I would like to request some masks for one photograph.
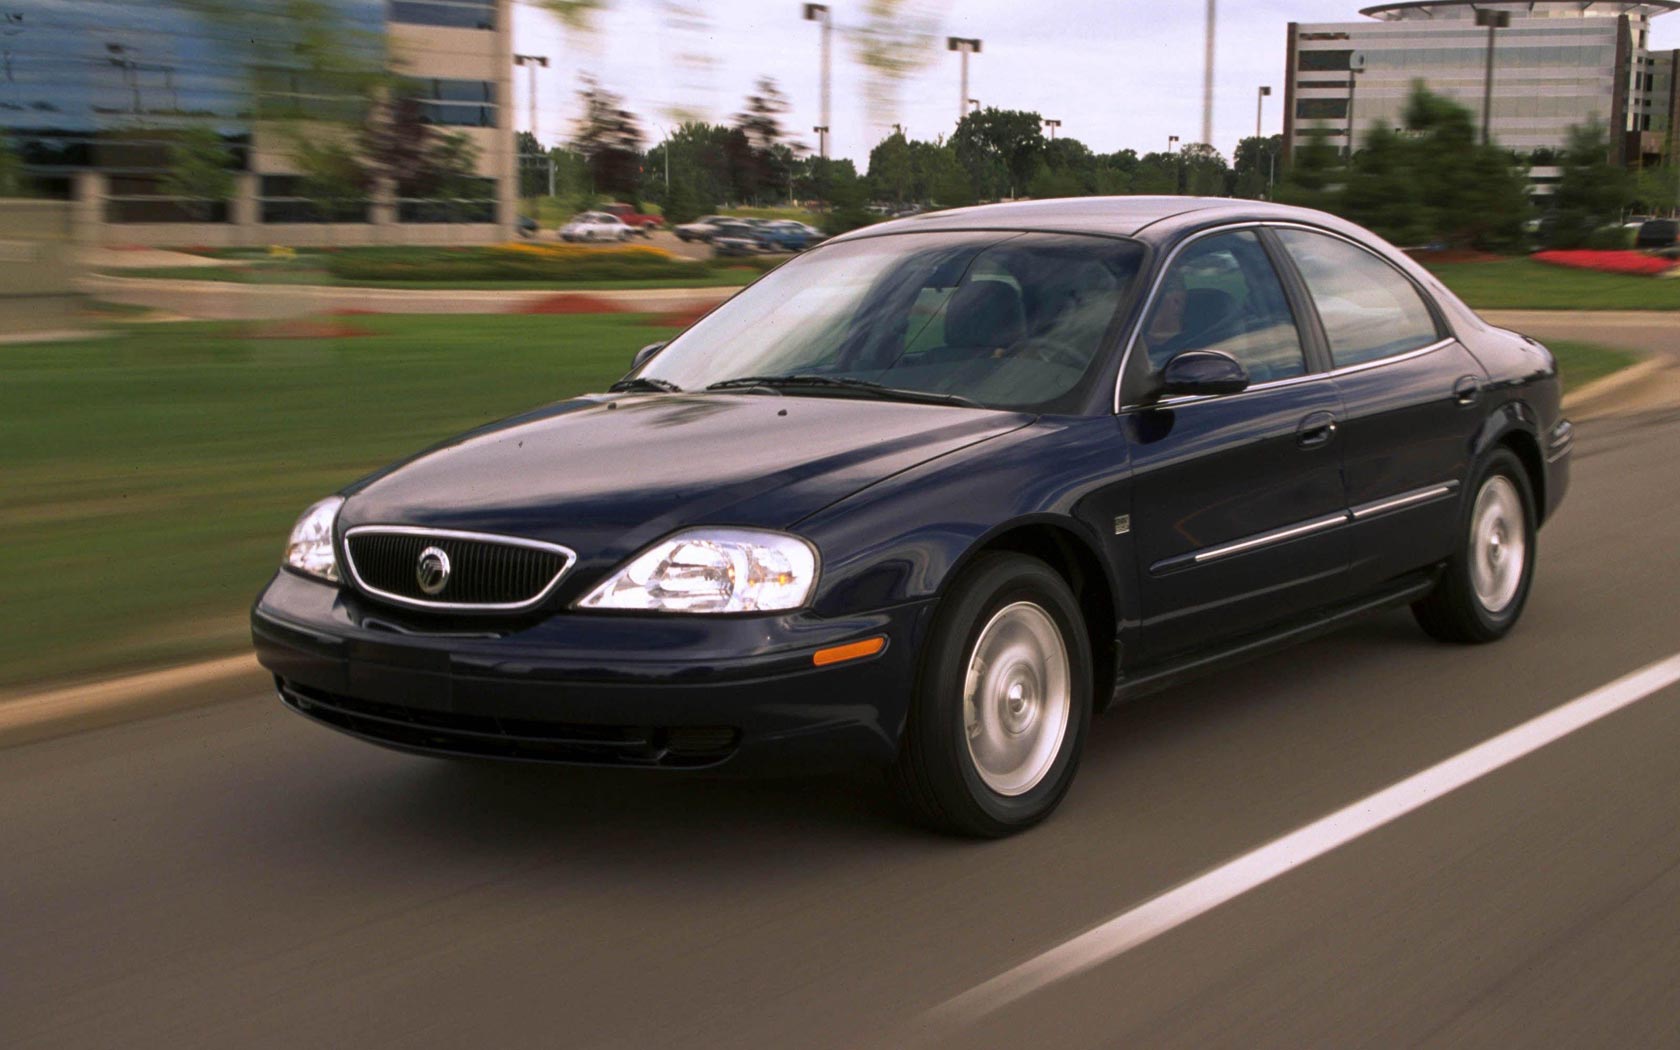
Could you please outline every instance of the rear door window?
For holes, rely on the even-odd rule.
[[[1415,285],[1389,263],[1374,254],[1338,238],[1305,230],[1277,229],[1276,233],[1308,286],[1328,339],[1334,367],[1340,368],[1376,361],[1437,343],[1442,338],[1434,316]]]

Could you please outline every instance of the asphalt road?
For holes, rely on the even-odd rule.
[[[951,1046],[1680,1046],[1680,686],[1666,688],[1104,963],[987,1014],[933,1028],[929,1010],[1151,896],[1680,649],[1680,416],[1583,426],[1570,500],[1542,536],[1539,578],[1524,624],[1501,645],[1470,649],[1430,643],[1398,612],[1099,719],[1079,781],[1060,814],[1034,833],[988,845],[931,838],[895,823],[885,794],[866,777],[745,783],[546,769],[473,769],[386,753],[305,723],[264,695],[0,752],[0,1045],[11,1047],[797,1047],[906,1046],[925,1039]]]

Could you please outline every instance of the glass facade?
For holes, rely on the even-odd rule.
[[[1353,117],[1361,136],[1373,125],[1401,127],[1406,104],[1415,81],[1464,105],[1481,121],[1488,56],[1488,30],[1474,25],[1476,7],[1502,9],[1510,13],[1510,26],[1495,31],[1491,132],[1497,143],[1520,152],[1562,146],[1571,126],[1596,121],[1625,132],[1643,131],[1657,90],[1639,43],[1648,37],[1649,20],[1665,9],[1636,3],[1539,2],[1477,5],[1449,2],[1371,11],[1375,21],[1295,26],[1294,63],[1290,79],[1295,146],[1316,123],[1345,143],[1351,58],[1358,52],[1366,61],[1354,92]]]
[[[354,124],[366,115],[369,80],[391,68],[396,35],[420,33],[429,68],[398,60],[404,87],[421,105],[423,120],[448,129],[497,129],[501,124],[496,81],[425,76],[457,65],[447,40],[460,39],[461,69],[482,76],[500,64],[476,42],[452,34],[494,29],[507,0],[323,0],[318,18],[298,19],[295,0],[5,0],[0,5],[0,149],[19,159],[31,195],[71,198],[84,174],[98,174],[103,221],[122,224],[250,222],[260,224],[366,223],[372,221],[369,201],[314,201],[295,166],[280,122],[335,121]],[[199,199],[183,192],[182,159],[189,142],[199,147],[198,159],[250,178],[237,180],[244,200]],[[490,200],[467,207],[407,205],[408,212],[468,216],[454,221],[495,221],[495,180],[488,180]],[[481,139],[480,156],[493,152]]]

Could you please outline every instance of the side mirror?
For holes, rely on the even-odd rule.
[[[634,354],[631,371],[638,369],[666,346],[667,342],[657,342],[643,347]]]
[[[1250,377],[1242,365],[1234,358],[1223,352],[1208,350],[1191,350],[1180,354],[1170,360],[1163,369],[1156,391],[1159,397],[1190,396],[1216,396],[1241,392],[1250,385]]]

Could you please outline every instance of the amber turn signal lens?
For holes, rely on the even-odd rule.
[[[875,655],[885,649],[886,641],[885,637],[876,637],[866,640],[820,650],[813,654],[813,664],[819,667]]]

